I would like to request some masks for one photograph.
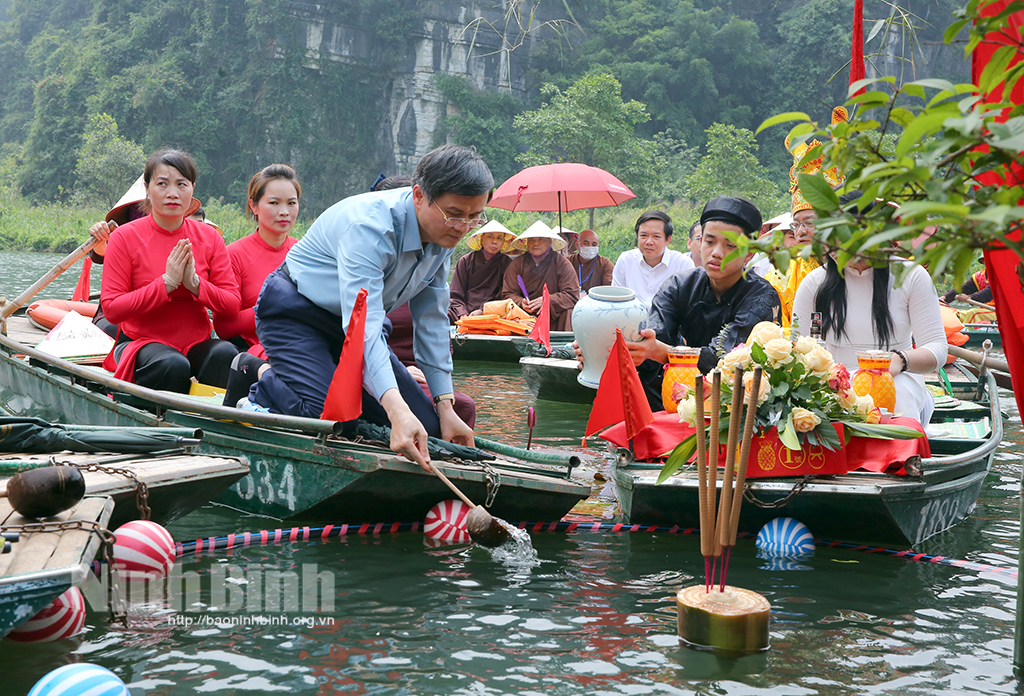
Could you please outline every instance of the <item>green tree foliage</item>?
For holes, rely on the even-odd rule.
[[[123,193],[142,173],[147,158],[141,147],[131,141],[119,136],[117,123],[110,115],[102,113],[92,117],[83,138],[83,145],[78,154],[76,173],[78,180],[76,191],[80,196],[93,192],[108,208],[112,208]]]
[[[530,149],[516,159],[527,166],[555,162],[578,162],[602,168],[614,174],[642,198],[651,195],[656,178],[655,161],[656,144],[635,135],[636,126],[649,120],[644,105],[634,100],[622,101],[620,83],[610,74],[584,76],[563,92],[552,84],[542,86],[541,93],[550,99],[548,103],[535,110],[522,113],[515,118],[515,125],[530,144]]]
[[[824,167],[837,166],[846,176],[844,187],[834,192],[821,174],[800,174],[801,191],[819,214],[814,253],[833,252],[841,266],[860,256],[880,265],[889,263],[894,253],[912,262],[892,266],[900,276],[914,265],[925,265],[933,277],[951,274],[955,288],[962,285],[980,249],[1007,246],[1024,259],[1019,233],[1024,223],[1024,185],[992,186],[993,181],[1017,182],[1024,163],[1024,105],[984,102],[977,94],[988,94],[1004,83],[1007,94],[1024,75],[1024,63],[1008,66],[1009,60],[1024,49],[1024,44],[1003,33],[1004,46],[998,49],[976,85],[927,78],[898,85],[892,76],[853,84],[852,90],[867,85],[866,93],[847,100],[848,107],[858,109],[849,122],[823,127],[804,113],[788,112],[766,120],[760,128],[796,121],[789,134],[796,143],[814,138],[821,142],[804,154],[804,162],[823,156]],[[968,27],[968,53],[985,36],[1006,26],[1006,17],[984,18],[977,16],[979,3],[973,1],[946,33],[947,42]],[[855,191],[863,192],[859,199],[842,206],[838,195]],[[895,146],[882,134],[896,136]]]
[[[686,180],[686,191],[692,202],[698,206],[718,195],[741,196],[752,201],[765,213],[775,214],[785,207],[781,189],[771,180],[768,172],[759,162],[756,155],[758,146],[752,131],[727,124],[716,123],[707,129],[707,151],[694,171]]]
[[[447,141],[474,147],[488,165],[497,183],[503,181],[520,169],[515,159],[522,142],[513,125],[513,119],[523,108],[520,100],[511,94],[500,92],[492,92],[473,89],[464,77],[438,74],[433,79],[455,113],[446,116],[434,135],[434,144],[439,145]]]

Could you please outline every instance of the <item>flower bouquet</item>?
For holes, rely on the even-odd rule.
[[[857,396],[853,390],[850,375],[844,364],[834,362],[831,355],[816,339],[806,336],[791,340],[780,326],[770,322],[761,322],[754,327],[746,343],[739,345],[720,359],[718,367],[721,372],[721,409],[724,416],[719,419],[723,433],[736,395],[731,392],[735,369],[744,369],[742,398],[748,405],[752,400],[753,366],[762,366],[763,374],[757,396],[755,435],[763,435],[774,427],[782,444],[793,450],[817,446],[830,450],[841,448],[844,444],[834,424],[843,424],[843,431],[858,436],[888,439],[908,439],[921,437],[922,433],[910,427],[881,423],[882,415],[870,395]],[[659,478],[660,483],[693,457],[696,449],[696,434],[680,442],[670,455]],[[676,385],[677,395],[681,397],[677,410],[681,421],[695,427],[696,404],[692,386]],[[706,402],[704,412],[710,412],[710,402]],[[710,395],[711,389],[704,388],[705,395]]]

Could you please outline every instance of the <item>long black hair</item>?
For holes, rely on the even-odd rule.
[[[830,335],[834,335],[836,341],[840,337],[846,336],[847,290],[845,279],[839,272],[837,264],[833,258],[826,257],[826,279],[819,288],[814,303],[815,311],[822,314],[822,338],[827,340]],[[877,348],[888,349],[895,334],[895,327],[889,308],[890,271],[888,266],[874,268],[871,304],[872,323],[880,344]]]

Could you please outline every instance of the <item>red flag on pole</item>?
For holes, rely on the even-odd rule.
[[[855,0],[852,34],[851,59],[849,82],[850,85],[865,78],[865,71],[863,47],[864,40],[863,27],[863,0]],[[866,90],[862,88],[852,96],[863,94]]]
[[[542,306],[529,337],[544,345],[549,356],[552,351],[550,336],[550,298],[546,282],[543,287]]]
[[[1024,326],[1024,265],[1014,251],[1006,248],[984,252],[985,264],[992,289],[1004,352],[1008,363],[1019,409],[1024,409],[1024,343],[1020,334]],[[1007,44],[1007,37],[1001,34],[994,34],[977,46],[972,55],[972,80],[976,85],[996,50]],[[982,173],[977,178],[984,186],[1015,186],[1024,182],[1024,169],[1012,161],[1007,169]],[[1005,30],[1015,41],[1021,36],[1024,23],[1024,12],[1016,12],[1008,17],[1008,25]],[[985,6],[981,11],[986,15],[993,15],[1004,11],[1009,3],[1002,1]],[[1014,104],[1024,103],[1024,83],[1019,83],[1007,99]],[[1003,86],[999,85],[984,97],[986,102],[997,102],[1007,98],[1003,93]],[[1013,232],[1007,238],[1020,242],[1020,232]],[[1020,61],[1024,57],[1019,53],[1011,59],[1011,65]],[[1003,121],[1010,115],[1007,109],[998,120]],[[987,152],[987,145],[978,149]]]
[[[321,417],[326,420],[343,421],[350,421],[360,417],[362,410],[362,389],[364,336],[367,307],[367,291],[361,288],[357,296],[346,332],[345,339],[338,364],[328,391]]]
[[[627,439],[633,439],[638,432],[655,420],[635,366],[626,346],[621,330],[616,329],[616,340],[603,372],[584,437],[588,437],[603,428],[624,421]]]
[[[88,302],[90,298],[90,289],[91,271],[93,263],[91,257],[86,255],[83,260],[83,267],[72,297],[72,301]]]

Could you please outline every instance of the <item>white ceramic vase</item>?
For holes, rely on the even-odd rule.
[[[583,369],[577,377],[579,383],[590,388],[597,389],[609,355],[610,348],[615,344],[615,329],[620,329],[627,341],[641,341],[640,330],[647,328],[648,310],[644,302],[636,298],[634,291],[624,287],[600,286],[591,289],[575,306],[572,317],[572,326],[576,340],[583,354],[584,362]]]

